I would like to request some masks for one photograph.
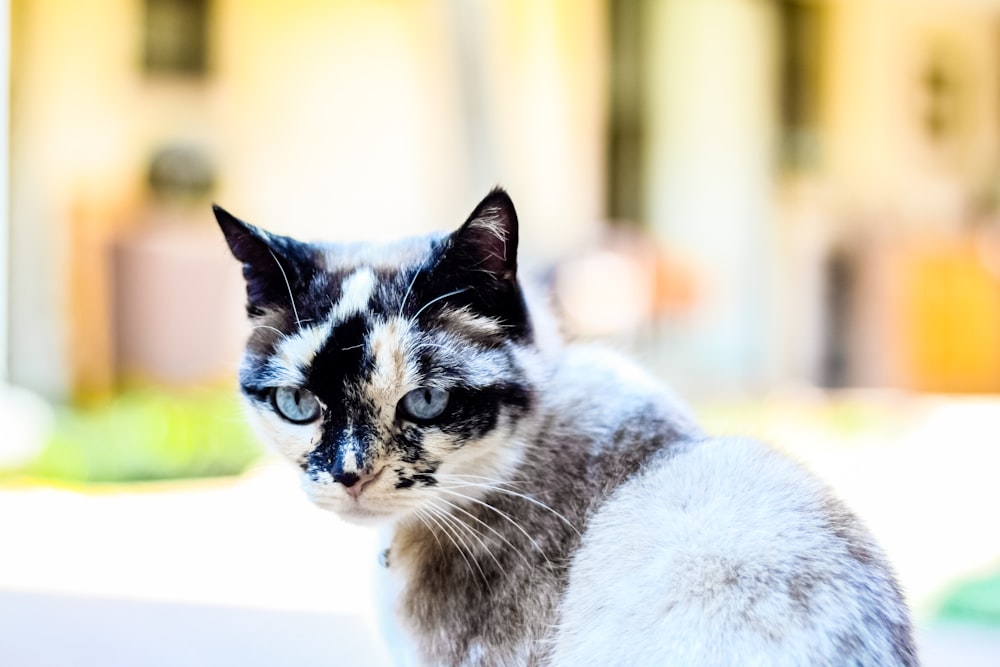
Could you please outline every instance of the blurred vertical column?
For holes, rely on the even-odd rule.
[[[9,266],[8,262],[9,244],[9,200],[8,196],[9,168],[9,135],[10,41],[10,8],[8,0],[0,0],[0,75],[0,383],[6,381],[8,376],[8,314]]]
[[[462,162],[468,165],[460,180],[470,192],[464,199],[473,201],[487,189],[500,183],[510,191],[523,224],[521,252],[527,264],[552,262],[599,236],[604,205],[604,145],[607,65],[606,0],[509,0],[505,2],[446,0],[442,3],[452,34],[458,96],[464,125]]]
[[[776,361],[776,328],[774,227],[772,213],[775,118],[775,21],[773,5],[749,0],[667,0],[648,3],[644,39],[648,45],[647,86],[646,210],[653,230],[673,251],[695,266],[699,281],[699,301],[688,317],[673,323],[661,348],[661,363],[674,378],[689,389],[736,390],[763,386],[774,380]]]

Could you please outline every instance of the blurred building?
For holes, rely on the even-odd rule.
[[[603,198],[601,190],[604,59],[602,9],[599,2],[543,2],[477,3],[412,0],[282,2],[274,0],[14,0],[12,10],[13,100],[10,378],[52,396],[103,391],[120,375],[171,374],[170,380],[195,380],[232,374],[234,344],[241,326],[239,270],[224,247],[207,205],[212,197],[248,220],[284,233],[327,238],[387,237],[458,225],[487,190],[502,181],[516,196],[524,219],[536,221],[525,230],[526,245],[549,253],[559,240],[598,226]],[[214,191],[200,199],[152,196],[148,176],[153,156],[170,147],[185,147],[204,155],[216,174]],[[218,359],[213,368],[178,369],[182,356],[206,357],[201,345]],[[169,346],[158,356],[120,339],[122,334]],[[125,307],[147,301],[140,313]],[[220,295],[229,289],[233,308]]]
[[[239,273],[213,227],[207,204],[212,198],[253,223],[306,238],[385,237],[455,226],[488,188],[501,182],[517,201],[528,260],[555,267],[569,317],[582,331],[638,339],[651,362],[682,384],[726,391],[767,387],[790,380],[837,386],[861,384],[955,391],[1000,390],[1000,236],[996,210],[1000,161],[1000,3],[986,0],[346,0],[11,0],[11,132],[9,371],[11,380],[55,397],[107,392],[127,376],[182,383],[212,380],[230,374],[241,333]],[[588,266],[605,267],[608,279],[587,284]]]

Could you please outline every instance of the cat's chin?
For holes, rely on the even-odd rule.
[[[319,498],[311,498],[312,502],[319,508],[332,512],[342,519],[353,524],[370,526],[383,524],[391,522],[397,517],[397,513],[368,507],[356,502],[338,502],[334,500]]]
[[[341,510],[334,510],[337,515],[342,519],[352,524],[368,526],[378,526],[393,522],[396,518],[396,513],[378,512],[361,508],[351,508],[347,511]]]

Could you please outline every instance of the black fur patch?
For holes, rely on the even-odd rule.
[[[496,427],[501,408],[508,407],[515,418],[524,414],[531,407],[532,397],[530,390],[525,386],[514,383],[502,383],[494,385],[453,391],[449,407],[449,418],[438,425],[444,433],[455,435],[464,440],[469,440],[482,438]]]
[[[264,314],[270,305],[298,310],[300,303],[299,296],[307,293],[317,266],[315,249],[310,245],[285,236],[272,235],[238,219],[220,207],[214,205],[213,210],[233,255],[243,263],[243,272],[247,289],[247,310],[249,315],[258,316]]]
[[[348,382],[356,382],[371,366],[373,361],[367,353],[365,343],[369,328],[367,317],[359,313],[349,317],[335,327],[332,333],[317,353],[308,372],[308,387],[329,406],[341,406],[344,402],[344,391]]]

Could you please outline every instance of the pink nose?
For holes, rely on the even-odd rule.
[[[343,485],[348,494],[357,499],[366,487],[376,479],[381,471],[374,474],[362,472],[360,473],[348,472],[344,472],[334,477],[335,481]]]

